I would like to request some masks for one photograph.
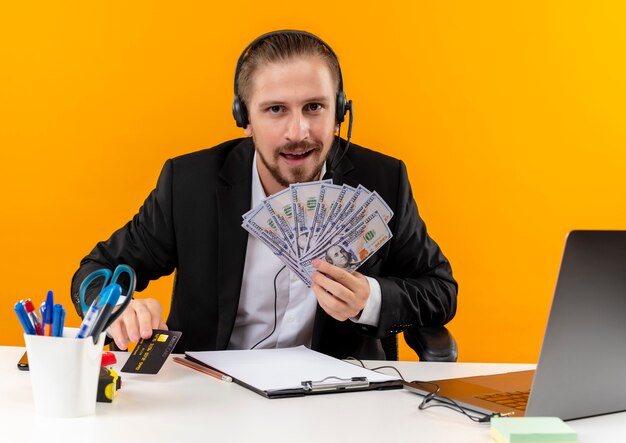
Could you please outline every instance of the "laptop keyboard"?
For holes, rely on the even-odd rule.
[[[480,395],[475,397],[479,399],[484,400],[512,408],[520,410],[525,410],[528,400],[530,389],[525,391],[503,392],[499,392],[491,394]]]

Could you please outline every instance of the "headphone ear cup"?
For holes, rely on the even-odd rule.
[[[236,95],[233,101],[232,110],[233,116],[236,122],[237,127],[245,128],[249,124],[246,107],[241,100],[239,96]]]
[[[339,124],[345,120],[345,116],[347,112],[347,106],[345,92],[342,90],[337,93],[336,100],[336,123]]]

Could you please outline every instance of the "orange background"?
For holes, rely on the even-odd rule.
[[[625,131],[626,79],[626,7],[622,2],[534,1],[516,5],[498,1],[467,2],[387,1],[321,1],[314,2],[240,2],[217,6],[209,2],[13,2],[0,12],[0,187],[2,191],[0,327],[1,345],[23,345],[21,330],[11,308],[19,298],[31,297],[39,304],[48,289],[54,289],[59,300],[69,306],[69,283],[79,261],[93,246],[131,218],[154,185],[165,159],[243,135],[230,115],[233,68],[241,50],[256,36],[272,29],[295,28],[310,30],[325,39],[340,56],[348,98],[355,102],[354,142],[405,159],[416,199],[431,232],[449,258],[460,285],[459,310],[450,327],[459,343],[461,360],[534,362],[537,358],[566,233],[572,229],[626,229]],[[143,293],[169,303],[172,277],[154,283]],[[71,310],[66,323],[76,327],[80,318]],[[415,355],[403,347],[402,358],[413,359]]]

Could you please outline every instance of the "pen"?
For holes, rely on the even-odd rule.
[[[45,311],[46,313],[46,301],[42,302],[40,306],[39,311],[41,315],[41,335],[44,335],[44,333],[46,318]]]
[[[21,301],[20,301],[15,304],[14,309],[19,320],[26,334],[32,335],[36,335],[36,331],[34,327],[29,318],[25,308]]]
[[[52,335],[56,337],[62,337],[63,333],[65,313],[65,310],[61,304],[55,304],[54,307],[53,312]]]
[[[53,295],[53,291],[48,291],[45,307],[46,307],[45,312],[45,317],[44,336],[52,336],[52,330],[53,312],[54,306]]]
[[[90,335],[94,324],[98,317],[98,313],[100,309],[99,304],[100,297],[97,297],[92,304],[86,314],[79,328],[76,338],[84,338]]]
[[[94,344],[97,342],[101,332],[105,329],[110,316],[121,294],[121,287],[117,284],[111,284],[104,289],[104,294],[102,297],[102,307],[95,322],[92,330],[89,335],[93,337]]]
[[[205,366],[196,363],[186,359],[179,357],[174,357],[173,359],[175,362],[188,367],[196,370],[205,374],[221,380],[228,382],[232,382],[232,377],[224,374],[218,371],[213,370]]]
[[[33,304],[30,298],[24,300],[23,304],[30,320],[34,327],[37,335],[43,335],[43,331],[41,322],[38,316]]]

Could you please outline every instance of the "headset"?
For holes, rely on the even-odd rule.
[[[248,113],[244,103],[238,93],[238,80],[243,63],[249,54],[261,43],[265,40],[271,37],[281,35],[295,35],[304,36],[314,40],[323,46],[337,62],[339,67],[339,60],[332,48],[318,37],[305,31],[291,30],[280,30],[267,33],[260,36],[253,41],[244,49],[237,62],[234,80],[234,99],[232,109],[233,116],[238,127],[244,128],[249,124]],[[336,99],[336,120],[337,124],[341,124],[345,119],[345,115],[351,108],[352,102],[346,100],[341,69],[340,66],[338,72],[339,77],[338,88]]]
[[[337,61],[339,78],[338,87],[336,98],[335,119],[340,131],[341,123],[344,122],[346,114],[350,112],[349,124],[347,138],[347,144],[338,160],[335,161],[339,147],[339,133],[336,138],[337,148],[329,165],[328,170],[324,178],[334,178],[334,170],[343,158],[349,148],[352,130],[353,120],[353,108],[352,101],[347,99],[344,91],[342,74],[338,58],[332,48],[321,39],[315,35],[305,31],[293,30],[279,30],[266,33],[258,37],[249,44],[241,54],[237,62],[234,79],[234,98],[232,108],[232,113],[238,127],[245,128],[249,123],[248,113],[245,105],[238,93],[238,80],[242,66],[247,56],[261,43],[265,40],[273,36],[282,35],[298,35],[310,38],[321,44],[331,55]]]

